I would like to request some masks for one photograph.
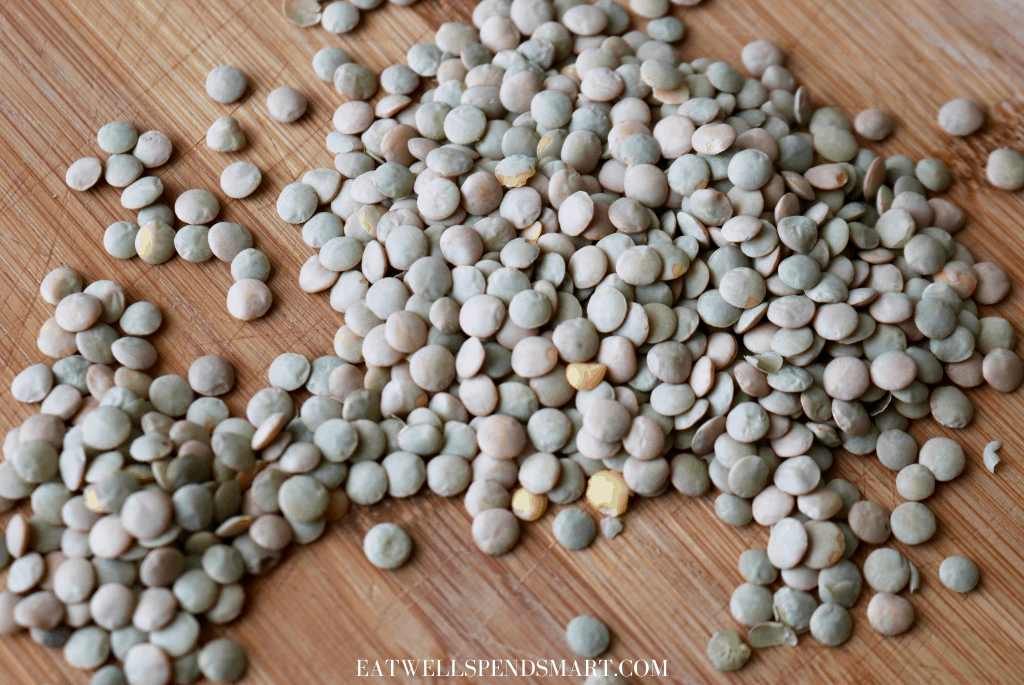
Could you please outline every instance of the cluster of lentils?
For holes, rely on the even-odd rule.
[[[31,516],[16,511],[0,537],[0,567],[11,563],[0,599],[0,634],[13,635],[27,630],[38,644],[61,649],[70,666],[95,671],[91,685],[163,685],[196,682],[202,675],[215,682],[235,682],[245,674],[246,654],[230,640],[201,638],[201,621],[225,625],[240,616],[245,606],[244,577],[272,568],[291,541],[309,542],[323,531],[323,516],[307,515],[317,497],[327,500],[326,485],[339,477],[321,469],[288,486],[286,478],[258,477],[272,457],[270,448],[254,455],[250,421],[231,417],[221,398],[234,384],[234,370],[226,360],[210,355],[193,363],[187,380],[176,375],[148,376],[159,358],[149,338],[162,326],[162,312],[148,301],[128,303],[123,287],[109,280],[85,285],[76,271],[62,266],[49,274],[41,284],[42,298],[57,309],[40,334],[39,349],[56,362],[29,366],[15,377],[10,391],[17,402],[40,403],[40,412],[5,434],[0,472],[0,510],[6,511],[29,499]],[[277,457],[289,460],[289,439],[276,437]],[[294,514],[288,504],[300,499],[303,515]],[[334,512],[340,516],[348,506],[336,500]]]
[[[611,1],[484,0],[473,12],[473,25],[445,23],[430,44],[413,45],[406,61],[375,74],[333,47],[317,53],[313,67],[343,95],[326,142],[338,174],[327,195],[317,183],[293,182],[278,197],[278,212],[315,251],[298,274],[305,292],[325,292],[345,321],[332,338],[340,363],[330,390],[344,421],[373,421],[390,437],[381,463],[359,464],[382,498],[394,473],[385,462],[403,460],[421,476],[439,459],[471,459],[472,485],[466,499],[476,544],[490,555],[513,549],[521,521],[540,518],[549,502],[566,505],[584,496],[604,515],[621,515],[630,495],[657,496],[670,487],[695,497],[717,487],[716,513],[730,525],[772,526],[770,548],[746,555],[731,610],[756,646],[794,643],[807,630],[822,644],[839,645],[849,636],[862,573],[849,559],[861,542],[882,546],[892,535],[907,546],[929,541],[935,519],[923,499],[964,470],[964,450],[946,437],[919,446],[907,432],[911,420],[930,416],[948,429],[967,426],[975,410],[964,390],[985,383],[1005,393],[1018,389],[1024,373],[1011,323],[978,310],[1002,301],[1011,286],[1003,268],[978,261],[953,237],[967,223],[963,210],[940,196],[952,179],[941,160],[878,156],[857,141],[885,139],[893,122],[880,110],[866,110],[852,123],[834,108],[818,107],[786,68],[779,47],[762,39],[743,48],[741,70],[710,58],[681,63],[673,45],[685,32],[665,3],[641,3],[648,30],[631,32],[628,12]],[[898,592],[910,586],[912,564],[894,549],[881,548],[869,555],[870,622],[889,636],[910,628],[914,607]],[[855,455],[877,454],[884,467],[898,471],[902,503],[892,512],[862,498],[853,484],[825,476],[839,447]],[[587,546],[597,531],[590,515],[574,507],[557,515],[555,537],[573,549]],[[728,630],[712,639],[708,655],[719,668],[738,669],[750,651],[737,635]],[[971,561],[955,556],[940,576],[954,589],[972,589],[978,573]],[[447,443],[455,430],[477,438],[469,452],[454,452]]]
[[[17,400],[42,403],[41,413],[7,435],[0,477],[4,507],[31,496],[34,517],[12,517],[5,542],[18,570],[0,597],[0,633],[28,628],[43,645],[62,646],[70,664],[97,670],[94,685],[238,680],[245,672],[245,655],[226,639],[199,646],[200,619],[226,624],[243,612],[243,576],[269,571],[292,542],[310,543],[349,508],[422,492],[464,499],[476,545],[487,554],[502,555],[517,546],[521,526],[559,504],[554,537],[570,550],[588,547],[599,528],[579,500],[604,517],[599,529],[614,538],[632,496],[656,497],[671,487],[694,498],[716,488],[715,513],[730,526],[770,525],[768,549],[744,552],[729,609],[750,635],[721,630],[709,642],[708,657],[723,671],[742,667],[753,648],[796,644],[802,632],[829,646],[846,641],[864,581],[872,589],[868,620],[883,635],[897,635],[912,626],[919,570],[887,541],[922,545],[936,530],[925,499],[964,470],[967,456],[955,441],[938,437],[919,447],[907,432],[910,420],[932,416],[946,428],[963,428],[974,414],[964,390],[984,383],[1012,393],[1024,375],[1012,325],[978,309],[1002,301],[1011,286],[1001,267],[974,259],[953,237],[967,222],[963,210],[939,196],[952,179],[940,160],[877,156],[856,139],[884,140],[893,124],[879,109],[862,111],[853,123],[833,108],[814,108],[773,44],[762,39],[743,48],[743,72],[710,58],[681,63],[673,46],[686,32],[666,0],[633,0],[629,9],[648,20],[645,31],[630,30],[630,14],[610,0],[484,0],[473,11],[473,26],[451,22],[378,76],[338,47],[318,51],[312,68],[344,96],[326,141],[336,169],[312,169],[278,197],[278,212],[314,251],[298,275],[303,291],[326,292],[345,322],[333,336],[335,356],[279,355],[240,419],[219,399],[235,382],[231,364],[215,355],[198,359],[185,377],[146,375],[157,355],[145,338],[160,326],[159,309],[142,302],[125,309],[123,290],[106,280],[85,287],[69,268],[48,275],[41,292],[58,310],[40,333],[39,350],[60,361],[24,370],[12,387]],[[220,204],[208,190],[186,190],[171,209],[158,203],[163,184],[141,170],[168,161],[144,152],[135,171],[120,158],[140,144],[131,125],[116,121],[100,131],[109,182],[125,189],[121,203],[141,218],[109,227],[104,242],[110,254],[160,263],[177,253],[193,262],[216,256],[233,264],[229,312],[247,321],[270,307],[269,262],[243,226],[213,222]],[[891,513],[844,480],[824,477],[839,446],[895,470],[902,503]],[[288,18],[342,33],[355,28],[360,12],[381,4],[284,2]],[[399,568],[414,545],[404,529],[386,522],[367,533],[363,550],[376,567]],[[593,616],[569,624],[568,646],[590,659],[608,649],[608,629]],[[951,135],[968,135],[984,123],[977,105],[960,99],[944,107],[938,124]],[[234,103],[248,88],[243,72],[226,65],[210,72],[206,92],[217,102]],[[247,197],[262,180],[257,167],[242,161],[225,168],[220,185],[229,198]],[[267,97],[269,115],[286,124],[305,114],[306,96],[282,86]],[[940,581],[957,592],[974,589],[979,569],[965,557],[950,557],[939,570]],[[247,142],[235,118],[222,116],[208,131],[209,148],[232,153]],[[1024,164],[1000,150],[987,172],[994,185],[1013,190]],[[89,157],[68,169],[68,186],[83,191],[98,181],[103,165]],[[860,543],[876,546],[859,569],[850,559]],[[312,395],[297,407],[290,393],[303,389]],[[623,682],[591,677],[587,685]]]

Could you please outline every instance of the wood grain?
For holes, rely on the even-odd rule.
[[[52,310],[38,297],[38,282],[53,267],[69,264],[90,279],[109,278],[125,285],[133,299],[149,299],[164,308],[166,325],[155,341],[163,359],[157,373],[184,373],[194,357],[214,351],[234,361],[240,381],[228,404],[237,412],[264,383],[267,364],[283,350],[328,355],[339,318],[323,296],[306,296],[296,285],[297,270],[310,253],[295,227],[281,223],[273,207],[278,191],[310,168],[332,165],[323,143],[339,96],[311,73],[310,59],[320,47],[339,44],[375,70],[402,58],[410,44],[430,39],[440,21],[469,18],[469,3],[425,0],[410,8],[388,6],[365,15],[362,27],[345,38],[291,26],[281,17],[278,0],[107,0],[8,1],[0,11],[0,387],[24,366],[41,360],[34,337]],[[716,520],[711,496],[690,501],[676,494],[633,504],[620,537],[571,554],[553,542],[550,515],[528,527],[515,554],[492,561],[474,548],[463,506],[429,495],[359,510],[332,527],[321,543],[293,552],[275,572],[249,586],[250,606],[243,621],[215,632],[244,642],[253,657],[247,684],[582,682],[582,678],[357,678],[357,659],[572,659],[562,637],[565,624],[580,612],[601,616],[615,633],[610,658],[668,660],[667,678],[633,678],[633,682],[692,683],[1019,683],[1024,665],[1024,599],[1019,586],[1024,560],[1024,482],[1019,434],[1024,418],[1022,398],[982,390],[970,393],[979,410],[966,431],[944,431],[930,422],[914,428],[917,439],[949,433],[966,445],[970,463],[964,476],[929,500],[941,523],[934,543],[902,551],[921,569],[925,586],[912,600],[918,611],[917,626],[905,636],[884,640],[866,625],[866,591],[855,609],[855,636],[840,649],[824,649],[805,636],[800,647],[760,650],[741,673],[731,677],[712,670],[703,653],[710,633],[734,625],[727,608],[730,592],[741,580],[734,561],[744,548],[766,545],[767,532],[753,525],[736,531]],[[898,132],[879,151],[937,157],[950,164],[957,178],[948,196],[968,209],[969,227],[957,237],[978,257],[1003,263],[1019,283],[1024,279],[1021,196],[994,191],[982,181],[986,153],[997,145],[1021,145],[1024,14],[1015,0],[865,0],[854,4],[816,0],[710,0],[696,9],[674,8],[688,28],[683,57],[709,56],[736,62],[743,43],[766,36],[785,48],[791,69],[816,97],[851,116],[871,105],[893,112]],[[80,156],[99,155],[94,132],[114,118],[167,132],[177,147],[171,164],[158,170],[171,198],[193,186],[217,191],[220,170],[242,158],[264,170],[264,186],[248,200],[225,202],[221,218],[245,224],[274,261],[275,306],[264,320],[243,325],[228,316],[223,303],[231,278],[224,263],[190,264],[178,259],[157,267],[111,259],[101,248],[102,230],[115,220],[130,218],[111,187],[77,194],[63,184],[65,168]],[[0,640],[0,682],[13,685],[84,684],[90,679],[24,636]],[[363,533],[380,521],[401,521],[418,543],[413,562],[395,573],[380,573],[360,553]],[[833,470],[889,509],[898,504],[893,477],[873,459],[840,455]],[[938,106],[957,95],[984,102],[990,119],[981,135],[952,140],[933,125]],[[207,70],[228,61],[248,73],[253,87],[242,103],[224,107],[208,100],[203,87]],[[938,584],[938,564],[951,553],[972,557],[982,569],[982,585],[970,596],[956,596]],[[265,96],[280,84],[307,92],[311,110],[295,125],[280,125],[267,117]],[[203,140],[210,122],[226,113],[238,117],[252,145],[228,156],[210,151]],[[981,448],[992,438],[1004,441],[1004,465],[995,476],[981,467]],[[6,430],[34,412],[5,399],[0,406],[0,428]],[[1024,322],[1020,289],[990,313]]]

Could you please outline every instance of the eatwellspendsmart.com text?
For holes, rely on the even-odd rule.
[[[394,659],[361,659],[357,661],[356,677],[452,677],[485,676],[494,678],[509,677],[587,677],[593,675],[619,675],[624,677],[639,676],[668,676],[667,660],[628,660],[616,661],[611,659],[570,661],[562,659],[515,660],[483,659],[449,660]]]

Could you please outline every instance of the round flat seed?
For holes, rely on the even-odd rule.
[[[208,235],[208,240],[211,250],[216,257],[222,261],[231,262],[238,253],[245,249],[253,246],[253,240],[251,234],[247,229],[237,224],[225,222],[220,222],[212,226]]]
[[[125,188],[133,183],[143,174],[145,164],[137,156],[129,154],[114,154],[107,158],[104,164],[104,179],[109,185],[119,188]]]
[[[199,639],[200,627],[199,621],[189,613],[184,611],[179,611],[169,625],[159,630],[153,631],[148,635],[150,643],[162,649],[172,658],[179,658],[184,656],[194,649]]]
[[[519,524],[514,514],[506,509],[493,508],[481,511],[473,518],[472,531],[473,539],[479,549],[485,553],[494,556],[505,554],[515,547],[519,538]]]
[[[229,198],[239,199],[247,197],[256,191],[262,180],[262,174],[256,166],[248,162],[241,161],[230,164],[222,172],[220,178],[220,187]]]
[[[929,399],[929,407],[933,417],[942,425],[953,428],[963,428],[970,423],[974,415],[974,408],[972,403],[961,390],[952,386],[942,386],[933,391]]]
[[[206,90],[208,95],[217,102],[224,104],[235,102],[243,95],[248,85],[245,75],[236,67],[229,65],[223,65],[214,68],[208,74],[206,82]]]
[[[910,582],[911,574],[911,565],[898,551],[888,548],[881,548],[873,551],[868,556],[864,563],[864,579],[875,591],[898,593]]]
[[[719,287],[720,296],[729,304],[740,309],[749,309],[758,305],[763,301],[766,293],[765,281],[755,270],[744,267],[739,267],[728,271],[721,279]]]
[[[842,606],[832,603],[823,603],[812,614],[809,626],[810,633],[814,638],[823,644],[830,646],[836,646],[846,641],[852,632],[853,622],[848,610]]]
[[[813,325],[816,333],[826,340],[835,341],[848,337],[856,331],[859,321],[856,310],[848,304],[842,303],[826,304],[818,308],[813,321]]]
[[[150,264],[161,264],[170,259],[175,254],[175,247],[174,243],[175,233],[171,226],[159,220],[154,220],[143,226],[137,232],[135,239],[135,250],[139,257]]]
[[[820,481],[820,468],[809,456],[795,456],[786,460],[775,470],[774,483],[777,487],[788,494],[795,496],[806,494],[814,490]]]
[[[783,569],[792,568],[798,565],[806,553],[809,545],[808,532],[799,520],[792,518],[783,518],[772,529],[767,548],[768,556],[773,566]]]
[[[65,179],[68,186],[74,190],[80,191],[84,191],[90,188],[96,184],[103,172],[103,166],[99,159],[92,157],[86,157],[78,160],[71,164],[67,170]]]
[[[727,417],[726,429],[730,437],[742,443],[753,443],[767,435],[770,426],[768,413],[758,404],[754,402],[744,402],[735,406],[729,413]]]
[[[1024,364],[1018,356],[1013,351],[1003,348],[996,348],[985,355],[982,365],[982,375],[986,382],[1000,392],[1007,393],[1015,391],[1024,379]]]
[[[167,685],[171,682],[172,672],[172,666],[170,658],[164,650],[154,644],[143,642],[130,648],[124,656],[123,668],[128,685]]]
[[[189,368],[188,383],[192,390],[201,395],[215,397],[228,393],[234,385],[235,379],[235,370],[229,361],[216,355],[206,355],[195,360]]]
[[[305,385],[310,376],[312,367],[308,359],[303,355],[292,353],[286,353],[277,357],[271,364],[268,370],[268,379],[273,386],[288,391],[296,390]]]
[[[771,591],[764,587],[750,583],[744,583],[736,588],[730,597],[730,611],[735,619],[744,625],[753,626],[763,623],[772,617],[772,596]]]
[[[147,176],[137,180],[124,189],[121,196],[121,205],[127,209],[141,209],[154,203],[162,194],[164,189],[162,181],[158,177]]]
[[[53,375],[49,367],[44,364],[36,364],[26,368],[15,377],[11,384],[11,394],[19,402],[31,403],[44,401],[53,386]]]
[[[8,573],[7,584],[8,591],[16,593],[23,594],[36,587],[43,577],[46,569],[42,556],[33,552],[15,560]]]
[[[978,105],[969,99],[958,98],[948,102],[941,107],[938,113],[938,125],[947,133],[954,136],[967,136],[977,131],[984,123],[984,114]]]
[[[272,294],[266,284],[259,280],[250,278],[244,278],[235,282],[228,291],[227,300],[227,307],[230,314],[237,319],[248,321],[260,318],[268,312],[273,300]]]
[[[283,189],[277,200],[277,211],[282,220],[294,224],[304,223],[312,217],[319,203],[319,198],[314,188],[306,183],[291,183]]]
[[[895,391],[904,389],[917,379],[917,365],[913,358],[905,352],[895,350],[882,353],[872,360],[870,368],[871,379],[875,386],[885,390]]]
[[[864,500],[855,503],[851,506],[848,515],[848,522],[853,532],[857,538],[871,544],[883,544],[889,537],[891,532],[890,517],[888,512],[882,507],[876,503]]]
[[[1007,148],[998,148],[989,154],[986,167],[986,177],[991,184],[1000,189],[1013,192],[1024,188],[1024,157],[1017,151]],[[69,169],[67,178],[71,179],[71,169]],[[69,179],[68,186],[72,185]]]
[[[566,640],[571,650],[575,653],[586,658],[594,658],[607,651],[610,641],[610,633],[606,625],[593,616],[578,616],[569,623],[566,629]]]
[[[941,563],[939,571],[940,579],[943,584],[953,591],[963,593],[972,591],[977,585],[979,581],[979,570],[973,561],[961,556],[952,556],[947,558]]]
[[[903,543],[911,545],[920,544],[927,541],[934,535],[936,528],[936,523],[934,515],[925,505],[918,502],[906,502],[895,508],[890,519],[890,523],[893,535]]]
[[[593,540],[596,535],[597,527],[590,515],[580,509],[570,508],[562,511],[555,519],[553,526],[554,535],[561,544],[569,549],[577,550],[587,547]]]
[[[296,89],[286,86],[281,86],[270,92],[267,97],[267,109],[271,117],[282,123],[290,123],[296,121],[305,113],[307,106],[307,100],[305,95]]]
[[[944,482],[951,481],[961,474],[966,464],[966,459],[963,448],[950,438],[939,437],[928,440],[921,448],[918,458],[920,464],[930,470],[937,481]]]
[[[830,567],[840,560],[845,550],[845,538],[837,525],[828,521],[807,521],[804,526],[808,533],[808,549],[802,563],[812,569],[822,569]]]
[[[371,563],[379,568],[388,569],[394,569],[403,565],[408,559],[412,551],[412,540],[404,530],[395,524],[383,523],[373,527],[365,536],[363,544],[364,552]]]
[[[199,652],[198,661],[199,668],[203,676],[217,683],[233,683],[242,679],[246,673],[248,662],[245,652],[235,643],[225,639],[218,639],[207,643]]]
[[[110,653],[110,643],[109,634],[101,628],[91,626],[74,631],[64,646],[64,656],[69,665],[82,669],[93,670],[98,668],[107,661]]]
[[[867,611],[869,622],[874,629],[884,635],[891,636],[901,634],[910,628],[914,619],[914,610],[910,602],[900,596],[884,592],[879,592],[871,599]]]

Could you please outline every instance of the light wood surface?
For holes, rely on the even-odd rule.
[[[0,10],[0,428],[7,430],[37,410],[13,403],[6,389],[20,368],[43,359],[35,344],[36,331],[53,310],[38,297],[38,281],[59,264],[77,268],[88,280],[113,279],[125,285],[133,299],[148,299],[162,306],[166,324],[154,341],[163,358],[156,372],[183,373],[200,354],[219,353],[235,362],[240,381],[228,404],[238,413],[265,382],[265,367],[281,351],[328,355],[339,318],[323,296],[305,295],[296,284],[299,266],[311,253],[296,228],[280,221],[273,206],[279,190],[311,168],[332,166],[323,142],[339,99],[332,86],[315,78],[309,60],[323,46],[339,45],[376,70],[402,59],[411,43],[430,40],[440,21],[469,18],[469,3],[425,0],[410,8],[387,6],[365,15],[360,29],[345,38],[292,26],[281,16],[279,0],[109,0],[104,2],[7,0]],[[690,501],[675,493],[632,504],[622,536],[570,553],[552,540],[552,514],[527,527],[517,551],[495,561],[475,550],[461,499],[446,502],[432,495],[360,509],[333,526],[319,543],[291,553],[273,573],[249,586],[249,607],[242,621],[213,633],[240,640],[251,652],[250,685],[309,683],[481,683],[582,682],[583,678],[357,678],[357,659],[572,659],[562,634],[570,618],[587,612],[603,619],[615,634],[608,658],[668,660],[668,678],[634,678],[631,682],[696,683],[1012,683],[1022,678],[1024,634],[1024,525],[1021,430],[1024,401],[983,389],[969,393],[979,409],[969,429],[945,432],[929,421],[914,429],[919,440],[946,433],[963,442],[970,462],[965,474],[928,500],[941,522],[934,542],[914,549],[895,543],[922,572],[923,588],[911,600],[918,612],[917,625],[906,635],[886,640],[871,630],[865,617],[868,589],[856,606],[854,637],[839,649],[821,648],[807,635],[798,647],[759,650],[741,673],[729,677],[713,670],[704,656],[708,637],[722,627],[739,628],[728,613],[729,595],[740,581],[735,559],[746,547],[765,547],[768,532],[755,525],[735,530],[714,518],[713,495]],[[737,63],[743,43],[768,36],[786,50],[793,73],[813,92],[816,106],[831,104],[850,116],[871,105],[893,112],[898,132],[879,151],[938,157],[952,166],[956,179],[949,194],[972,218],[958,238],[980,259],[999,261],[1023,283],[1022,197],[993,190],[983,180],[983,163],[992,147],[1021,144],[1024,12],[1014,0],[867,0],[850,4],[823,0],[708,0],[699,9],[673,8],[687,26],[683,57],[709,56]],[[223,263],[189,264],[177,258],[160,267],[115,260],[101,249],[105,226],[135,216],[119,207],[119,191],[106,186],[80,195],[63,185],[66,166],[83,155],[104,156],[94,142],[97,128],[115,118],[167,133],[176,145],[171,164],[157,170],[171,197],[196,186],[219,192],[219,172],[232,161],[248,159],[264,170],[264,184],[252,198],[226,202],[220,218],[248,225],[273,261],[274,308],[261,322],[240,324],[225,313],[230,270]],[[24,637],[0,639],[0,682],[12,685],[85,684],[90,677]],[[361,537],[374,523],[400,521],[418,545],[412,562],[397,572],[379,572],[361,554]],[[938,106],[954,96],[969,96],[984,104],[990,121],[982,133],[961,141],[944,136],[933,123]],[[891,509],[898,503],[893,478],[875,459],[843,455],[831,472],[857,483],[865,496]],[[252,87],[243,101],[226,107],[210,101],[203,86],[209,68],[228,61],[248,73]],[[979,590],[960,597],[940,586],[937,566],[951,554],[967,555],[983,569]],[[308,113],[294,125],[277,124],[266,115],[265,95],[280,84],[299,88],[311,99]],[[219,154],[205,147],[208,124],[225,113],[237,116],[251,143],[241,153]],[[1004,442],[1004,464],[994,476],[982,468],[981,448],[995,438]],[[1022,322],[1020,287],[992,313]]]

